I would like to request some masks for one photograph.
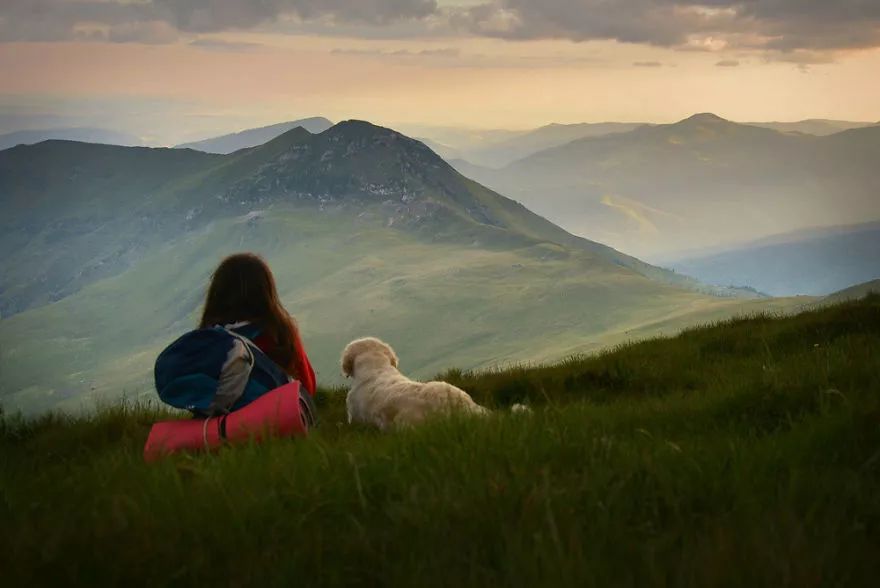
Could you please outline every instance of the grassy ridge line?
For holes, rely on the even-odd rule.
[[[10,585],[46,584],[59,581],[99,584],[256,585],[513,585],[870,585],[880,570],[880,405],[880,297],[876,296],[779,320],[761,316],[733,321],[550,366],[477,374],[447,373],[484,403],[501,406],[526,398],[537,408],[532,415],[502,415],[486,420],[444,420],[389,436],[342,424],[342,395],[325,389],[320,396],[323,423],[308,440],[232,449],[213,456],[179,457],[148,467],[139,454],[149,425],[164,413],[116,406],[90,418],[50,416],[28,422],[5,418],[0,433],[0,564]]]

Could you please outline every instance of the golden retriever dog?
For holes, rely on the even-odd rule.
[[[457,412],[483,415],[490,413],[487,409],[479,405],[464,391],[446,382],[433,381],[425,383],[414,381],[402,375],[398,369],[398,359],[392,348],[381,340],[371,337],[355,340],[348,344],[342,354],[341,363],[343,375],[354,379],[346,400],[349,423],[355,422],[373,424],[383,431],[419,423],[430,415]]]

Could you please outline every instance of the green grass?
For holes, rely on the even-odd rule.
[[[323,421],[308,439],[226,449],[214,455],[180,456],[147,466],[139,456],[150,422],[167,415],[154,407],[109,406],[90,416],[48,416],[27,420],[8,416],[0,422],[0,564],[5,585],[233,585],[603,586],[680,585],[707,586],[873,586],[880,564],[880,295],[786,318],[757,315],[551,365],[480,373],[449,372],[444,376],[468,389],[479,401],[501,409],[523,399],[535,408],[530,416],[501,412],[488,420],[448,419],[389,435],[345,424],[342,391],[322,389],[318,400]]]

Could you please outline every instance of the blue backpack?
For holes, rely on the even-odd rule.
[[[156,389],[162,401],[176,408],[187,410],[198,416],[212,416],[240,409],[267,392],[288,383],[292,379],[244,334],[245,329],[237,330],[216,326],[191,331],[181,336],[160,353],[156,361],[154,372]],[[310,395],[301,388],[300,405],[309,427],[314,425],[316,412]],[[259,335],[259,330],[253,331],[252,325],[248,325],[251,336]]]

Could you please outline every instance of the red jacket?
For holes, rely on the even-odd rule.
[[[297,374],[297,378],[310,394],[314,396],[316,389],[316,379],[315,374],[301,341],[298,336],[294,343],[294,355],[291,361],[291,365],[285,366],[281,366],[288,374],[293,373]],[[275,346],[275,342],[266,334],[262,334],[254,338],[253,342],[264,352],[268,354],[270,349]]]

